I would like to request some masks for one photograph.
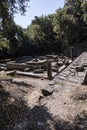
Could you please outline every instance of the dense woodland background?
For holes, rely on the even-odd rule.
[[[25,29],[17,25],[14,21],[14,14],[18,12],[19,11],[23,15],[26,11],[26,6],[28,2],[29,4],[29,0],[20,0],[19,2],[16,0],[0,0],[0,59],[4,58],[15,57],[25,55],[40,55],[49,54],[53,53],[51,52],[68,54],[68,52],[70,49],[70,47],[72,47],[74,51],[78,54],[82,51],[87,49],[87,1],[85,0],[66,0],[65,3],[64,7],[59,9],[54,12],[56,13],[47,16],[43,16],[39,17],[35,16],[35,17],[31,24],[26,28]]]

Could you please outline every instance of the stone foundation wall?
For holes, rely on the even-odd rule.
[[[24,64],[14,63],[7,63],[7,69],[14,70],[25,70],[23,69],[27,68],[27,64],[22,63]]]

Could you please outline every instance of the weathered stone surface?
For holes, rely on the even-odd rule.
[[[32,73],[43,73],[45,71],[42,69],[37,69],[32,71],[34,72]]]
[[[33,69],[44,68],[47,66],[47,60],[39,60],[38,62],[32,61],[26,63],[29,68],[31,68],[32,66]]]
[[[58,61],[58,65],[61,66],[63,65],[63,61]]]
[[[15,76],[14,75],[16,74],[16,70],[8,72],[7,71],[7,75]]]
[[[65,65],[69,65],[69,60],[67,58],[64,62]]]
[[[32,60],[32,56],[21,56],[23,57],[18,57],[15,61],[15,63],[24,63],[29,61]]]
[[[9,62],[7,64],[7,69],[12,70],[22,70],[23,71],[27,66],[27,65],[23,63],[19,63]]]
[[[52,67],[52,71],[59,73],[57,72],[60,70],[54,67]]]
[[[49,80],[52,80],[52,68],[51,63],[48,59],[47,62],[47,76]]]
[[[4,104],[5,107],[3,107],[6,112],[9,111],[11,107],[11,111],[13,112],[13,116],[10,117],[15,117],[14,116],[14,113],[18,113],[15,115],[19,117],[15,119],[11,118],[11,121],[15,121],[10,123],[6,125],[10,125],[9,126],[7,130],[34,130],[82,130],[86,130],[87,128],[87,87],[85,83],[85,85],[81,85],[84,80],[87,76],[85,71],[81,72],[77,72],[75,68],[72,68],[73,64],[74,64],[76,68],[77,64],[81,65],[87,62],[87,53],[83,53],[80,57],[76,58],[76,60],[72,63],[54,78],[48,86],[44,85],[44,81],[43,83],[42,81],[43,87],[37,87],[39,86],[39,82],[36,84],[34,80],[33,83],[35,87],[32,90],[32,87],[26,87],[24,83],[22,82],[16,82],[16,86],[14,81],[12,85],[12,83],[7,82],[3,82],[3,86],[6,91],[7,92],[11,93],[6,95],[9,95],[5,98],[6,104],[10,102],[9,106],[10,104],[9,110],[6,108],[8,108],[7,104],[6,105]],[[16,73],[23,74],[24,74],[28,76],[29,73],[25,72],[20,72],[20,71]],[[30,78],[29,78],[25,81],[29,82]],[[45,93],[41,92],[44,88]],[[15,110],[14,109],[16,104],[17,105],[17,106]],[[13,107],[13,101],[15,104]],[[34,74],[34,76],[36,75],[38,74]],[[16,80],[20,80],[18,79],[16,78]],[[23,76],[22,79],[23,81]],[[17,103],[18,100],[18,104]]]
[[[80,66],[76,66],[76,71],[84,71],[84,68],[81,64]]]
[[[7,67],[7,65],[5,64],[0,64],[0,67]]]
[[[66,77],[59,75],[58,78],[64,80],[66,79]]]
[[[87,63],[85,63],[84,62],[83,67],[87,67]]]
[[[38,62],[38,59],[32,59],[32,62]]]
[[[39,56],[39,60],[46,60],[46,57],[44,56]]]
[[[6,71],[8,69],[5,67],[0,67],[1,72],[2,70]]]
[[[25,67],[24,72],[30,72],[32,70],[30,68],[26,68]]]
[[[83,53],[78,57],[66,68],[53,79],[55,82],[56,84],[58,82],[62,88],[62,84],[64,86],[66,86],[67,83],[68,85],[70,81],[70,84],[75,84],[73,85],[77,84],[75,85],[80,84],[82,84],[85,78],[87,71],[86,70],[87,68],[82,66],[86,65],[87,61],[87,53]],[[79,70],[77,71],[76,72],[76,67],[79,67],[77,69]],[[85,69],[84,71],[82,70]]]

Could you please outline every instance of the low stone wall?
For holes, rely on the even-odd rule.
[[[37,69],[41,68],[39,69],[44,68],[42,69],[46,68],[47,64],[47,61],[45,60],[41,61],[35,62],[32,61],[24,63],[17,63],[13,61],[14,62],[8,62],[7,65],[7,69],[12,70],[19,70],[24,71],[24,69],[29,68],[32,70]]]
[[[47,61],[45,60],[36,62],[31,61],[26,63],[28,68],[38,69],[39,68],[43,68],[47,66]]]
[[[22,64],[18,63],[14,63],[10,62],[8,63],[7,64],[7,69],[14,70],[20,70],[23,71],[26,67],[27,69],[27,64],[21,63]]]

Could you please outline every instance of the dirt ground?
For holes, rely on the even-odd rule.
[[[48,85],[49,81],[45,79],[38,79],[26,77],[8,77],[4,72],[0,72],[0,121],[0,130],[87,130],[87,86],[80,86],[82,85],[76,86],[67,86],[61,89],[57,90],[54,89],[52,95],[43,96],[41,90],[44,88]]]

